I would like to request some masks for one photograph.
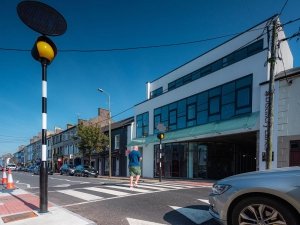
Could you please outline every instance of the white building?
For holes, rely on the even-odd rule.
[[[162,164],[163,176],[167,178],[175,177],[188,178],[219,178],[234,174],[266,168],[263,158],[265,150],[265,92],[268,88],[270,65],[267,60],[270,55],[267,31],[267,26],[271,26],[274,19],[279,21],[276,17],[272,17],[183,65],[147,84],[147,100],[135,106],[135,138],[129,145],[138,144],[143,155],[142,169],[144,177],[157,177],[159,169],[159,141],[157,137],[159,124],[166,126],[165,138],[163,142],[163,155]],[[284,158],[278,149],[278,140],[291,135],[299,135],[299,125],[288,124],[289,116],[299,115],[299,100],[297,111],[290,112],[285,114],[284,107],[278,92],[280,86],[284,95],[285,91],[293,94],[295,93],[284,90],[281,81],[275,81],[275,99],[273,143],[274,159],[272,166],[287,165]],[[280,49],[282,61],[276,57],[275,74],[293,68],[293,58],[287,42],[281,42]],[[281,27],[278,31],[278,40],[286,38]]]

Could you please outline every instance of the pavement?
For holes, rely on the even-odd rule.
[[[49,224],[72,225],[93,225],[97,224],[90,220],[72,212],[62,207],[56,205],[48,201],[48,212],[44,213],[39,213],[39,205],[40,201],[39,196],[33,194],[21,189],[17,188],[8,190],[1,182],[0,187],[0,224],[17,225],[45,225]],[[113,177],[109,178],[104,176],[100,178],[117,181],[116,180],[124,181],[130,178],[124,177]],[[141,179],[140,182],[157,182],[157,179]]]

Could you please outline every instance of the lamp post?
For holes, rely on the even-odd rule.
[[[103,90],[104,89],[98,88],[98,92],[99,91],[105,94],[108,98],[108,104],[109,118],[109,122],[108,120],[109,126],[109,177],[113,176],[112,175],[111,157],[111,116],[110,101],[110,94]]]

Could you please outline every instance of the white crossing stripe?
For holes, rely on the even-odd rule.
[[[205,199],[198,199],[198,200],[207,204],[209,204],[209,201]]]
[[[117,196],[123,196],[130,195],[130,193],[123,192],[112,190],[102,188],[94,187],[87,187],[89,188],[84,188],[84,189],[93,191],[97,192],[104,193]]]
[[[146,190],[137,188],[133,188],[122,186],[115,185],[115,186],[110,185],[108,186],[104,186],[106,187],[118,189],[131,191],[143,193],[149,193],[150,191],[151,190]]]
[[[165,185],[177,187],[188,188],[194,188],[198,186],[193,185],[178,183],[168,182],[164,182],[161,184]]]
[[[141,188],[145,188],[161,191],[165,191],[170,190],[170,189],[159,187],[153,185],[149,186],[142,184],[138,184],[138,188],[143,187]]]
[[[168,185],[163,185],[156,183],[153,184],[149,183],[143,183],[144,186],[153,186],[153,185],[164,188],[180,189],[183,189],[183,187],[172,186]]]
[[[102,197],[86,193],[80,191],[72,190],[59,190],[58,192],[72,196],[78,198],[82,199],[86,201],[97,200],[102,199]]]
[[[151,221],[140,220],[131,218],[127,218],[127,220],[129,224],[130,225],[165,225],[165,224],[150,222]]]

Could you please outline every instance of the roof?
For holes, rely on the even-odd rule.
[[[124,127],[124,126],[128,126],[129,125],[133,122],[134,122],[134,117],[131,117],[124,119],[120,121],[112,123],[111,126],[111,128],[112,130]],[[105,126],[102,128],[103,132],[108,131],[109,127],[107,126]]]

